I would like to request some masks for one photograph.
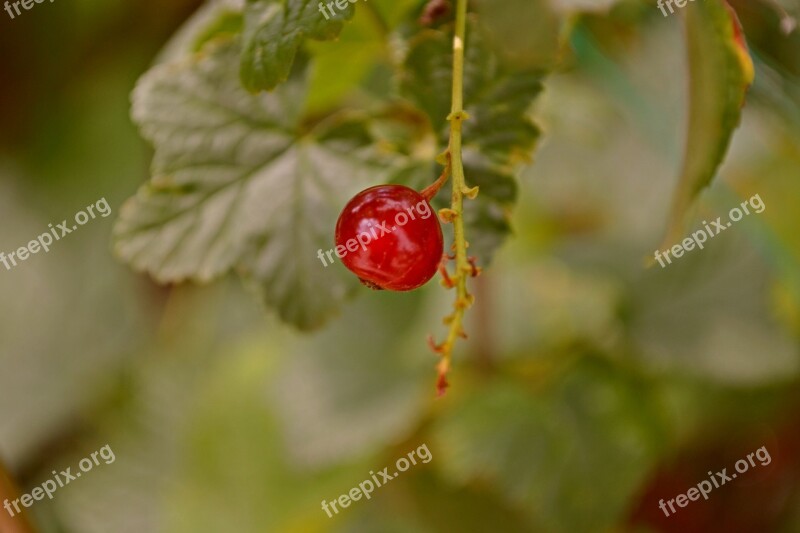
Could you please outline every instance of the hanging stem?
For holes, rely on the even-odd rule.
[[[444,170],[438,179],[432,184],[421,191],[420,194],[423,197],[430,203],[446,182],[449,176],[451,169],[449,154],[446,151],[445,156],[447,159]]]
[[[446,166],[444,176],[450,171],[452,175],[452,193],[451,208],[440,210],[440,214],[446,222],[452,222],[454,229],[454,247],[455,272],[453,276],[448,276],[444,270],[445,284],[456,288],[456,298],[453,313],[444,320],[449,327],[445,341],[438,346],[431,343],[434,349],[441,356],[437,367],[439,376],[437,386],[439,395],[444,394],[448,385],[446,377],[451,365],[453,347],[458,337],[466,337],[462,324],[465,311],[472,305],[473,297],[467,290],[466,280],[469,275],[477,275],[478,269],[472,264],[467,256],[467,242],[465,236],[463,213],[463,203],[464,195],[473,200],[477,194],[478,188],[467,188],[462,158],[462,129],[463,121],[469,118],[463,108],[464,51],[466,32],[466,22],[467,0],[457,0],[455,31],[453,43],[453,76],[451,113],[448,117],[450,124],[450,142],[443,162]]]

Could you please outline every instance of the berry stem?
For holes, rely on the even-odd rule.
[[[448,216],[452,221],[454,229],[454,248],[456,269],[452,281],[456,289],[456,297],[453,314],[444,320],[449,326],[445,342],[435,347],[440,356],[440,360],[437,367],[439,376],[437,387],[439,395],[444,394],[448,385],[446,377],[451,365],[453,347],[458,337],[465,337],[462,325],[465,311],[472,305],[473,298],[468,292],[466,283],[467,277],[475,272],[468,259],[463,216],[463,199],[465,195],[472,199],[477,193],[477,188],[467,189],[462,157],[462,129],[463,121],[469,118],[463,108],[464,47],[465,45],[467,0],[457,0],[455,31],[453,45],[453,76],[451,113],[448,117],[450,124],[450,137],[446,165],[452,173],[452,200]]]
[[[450,173],[451,167],[450,155],[448,151],[444,155],[447,161],[444,169],[438,179],[433,183],[424,189],[419,193],[430,203],[432,200],[447,181]]]

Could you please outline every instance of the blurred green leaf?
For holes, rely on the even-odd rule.
[[[455,482],[462,484],[483,482],[491,485],[495,490],[528,514],[533,522],[545,532],[585,532],[602,531],[618,522],[627,510],[630,500],[650,471],[658,454],[659,424],[654,418],[655,412],[642,386],[599,361],[583,360],[561,380],[536,394],[512,382],[497,381],[471,395],[436,422],[434,430],[436,450],[441,450],[434,461]]]
[[[339,38],[333,42],[308,42],[307,47],[313,57],[309,82],[308,113],[324,111],[338,103],[340,99],[355,89],[366,75],[383,58],[385,47],[379,31],[366,15],[364,10],[359,10],[352,22],[347,25]]]
[[[250,91],[271,90],[288,78],[299,46],[308,38],[319,40],[331,40],[338,36],[343,27],[343,21],[352,18],[356,7],[348,1],[343,10],[336,9],[334,17],[326,18],[318,7],[319,2],[314,0],[247,0],[245,11],[245,28],[243,36],[243,47],[241,59],[241,79],[244,86]]]
[[[685,156],[677,189],[674,195],[665,245],[671,245],[684,234],[682,221],[689,207],[702,190],[710,184],[724,158],[734,131],[739,124],[746,93],[753,79],[753,67],[736,14],[725,0],[708,0],[688,5],[686,9],[687,41],[687,52],[689,60],[690,96],[689,122]]]

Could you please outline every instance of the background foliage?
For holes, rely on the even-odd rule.
[[[32,508],[41,531],[99,532],[336,531],[796,531],[800,526],[800,452],[797,342],[800,294],[797,202],[800,172],[800,35],[782,36],[776,12],[762,2],[734,1],[754,58],[755,79],[726,160],[685,224],[692,229],[758,192],[768,207],[665,269],[642,267],[664,235],[686,143],[688,67],[684,22],[640,1],[510,1],[501,10],[477,1],[466,95],[474,118],[465,127],[467,178],[483,188],[470,223],[472,245],[494,263],[476,282],[469,341],[459,346],[449,396],[435,401],[431,384],[434,360],[424,343],[450,304],[435,283],[413,294],[380,294],[357,287],[343,268],[317,265],[316,248],[330,249],[333,219],[350,194],[369,184],[390,181],[425,184],[437,173],[432,161],[444,141],[441,118],[448,101],[447,19],[427,30],[415,25],[421,2],[371,0],[386,28],[358,1],[337,40],[325,41],[340,28],[316,27],[309,42],[243,23],[233,2],[200,7],[196,1],[78,0],[43,4],[15,20],[1,19],[2,83],[0,87],[0,250],[9,252],[99,197],[106,197],[119,217],[115,251],[160,281],[199,281],[161,286],[121,265],[112,255],[112,219],[100,219],[12,271],[0,270],[0,457],[25,492],[108,442],[118,459]],[[774,463],[666,519],[656,505],[765,444]],[[330,520],[319,506],[424,442],[434,458]],[[276,42],[278,58],[295,54],[284,83],[254,102],[238,82],[268,87],[267,68],[231,51]],[[255,179],[198,210],[181,211],[226,179],[247,174]],[[237,270],[267,305],[267,314],[232,277]],[[268,2],[252,2],[248,7],[260,21]],[[151,176],[132,208],[121,206]],[[190,118],[192,128],[163,129]],[[284,184],[296,176],[297,196]],[[316,332],[301,333],[286,320]]]

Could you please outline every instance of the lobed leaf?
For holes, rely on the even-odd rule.
[[[307,125],[300,111],[305,93],[305,78],[299,68],[288,82],[270,94],[252,95],[242,89],[235,74],[239,45],[230,40],[209,44],[202,53],[177,62],[157,66],[143,77],[133,94],[133,118],[155,149],[152,180],[124,205],[115,229],[116,251],[125,260],[163,282],[208,281],[236,268],[258,286],[265,302],[277,310],[282,319],[305,329],[318,326],[337,309],[357,281],[337,265],[325,268],[316,253],[332,248],[332,230],[340,209],[354,193],[375,182],[388,181],[397,161],[377,155],[363,119],[336,115],[323,123]]]

